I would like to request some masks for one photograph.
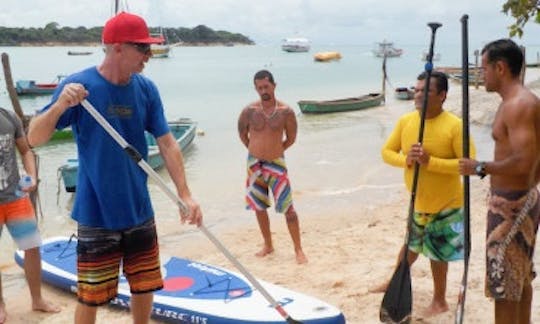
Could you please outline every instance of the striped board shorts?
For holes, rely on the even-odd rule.
[[[77,264],[78,284],[77,288],[78,298],[81,303],[91,306],[99,306],[107,303],[117,296],[120,264],[122,265],[124,274],[129,284],[131,294],[139,294],[152,292],[163,288],[156,229],[153,218],[141,225],[125,230],[118,231],[80,225],[78,229]]]
[[[20,250],[26,250],[41,246],[41,238],[38,229],[34,210],[31,202],[28,196],[25,196],[16,200],[6,203],[0,205],[0,237],[4,224]]]
[[[284,213],[293,205],[292,196],[292,192],[284,158],[279,158],[271,161],[261,160],[249,155],[247,165],[246,197],[247,209],[261,211],[270,207],[269,189],[271,189],[274,199],[276,213]]]

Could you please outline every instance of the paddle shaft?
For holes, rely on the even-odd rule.
[[[122,148],[131,159],[142,168],[144,172],[156,182],[161,189],[178,207],[183,214],[189,214],[189,210],[185,203],[179,198],[177,194],[173,192],[155,170],[143,159],[141,154],[122,137],[110,124],[95,108],[88,100],[84,99],[81,104],[86,110]],[[282,307],[251,274],[228,250],[202,223],[198,228],[227,258],[248,280],[279,313],[283,317],[290,323],[301,323],[291,318]]]
[[[470,154],[469,149],[470,142],[469,131],[469,85],[468,30],[468,15],[463,15],[460,20],[462,25],[462,115],[463,141],[462,145],[463,149],[463,158],[469,158]],[[463,176],[464,204],[463,210],[464,216],[463,220],[464,228],[464,268],[455,319],[455,324],[462,324],[464,316],[464,309],[466,294],[469,262],[471,245],[470,238],[470,183],[468,174]]]
[[[443,25],[439,23],[428,23],[428,25],[431,29],[432,33],[431,34],[430,46],[425,66],[426,77],[425,79],[424,94],[422,106],[418,139],[417,143],[422,144],[424,132],[426,115],[428,102],[428,98],[430,87],[431,76],[433,67],[432,61],[433,57],[434,49],[435,36],[437,28]],[[409,239],[412,228],[413,219],[416,195],[418,183],[420,165],[416,161],[414,165],[413,181],[411,189],[411,195],[409,204],[408,217],[406,241],[405,244],[406,246],[403,260],[407,263]]]

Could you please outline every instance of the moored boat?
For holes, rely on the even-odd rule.
[[[67,53],[67,55],[75,56],[84,55],[90,55],[94,53],[90,51],[79,51],[69,50]]]
[[[58,76],[53,82],[47,83],[39,83],[34,80],[20,80],[16,81],[15,86],[16,93],[19,95],[49,95],[53,93],[57,87],[62,76]]]
[[[375,48],[372,51],[375,56],[380,57],[398,57],[402,55],[403,51],[403,49],[395,48],[393,43],[391,42],[387,42],[385,39],[383,42],[377,43]]]
[[[394,94],[395,94],[395,98],[401,100],[410,100],[414,98],[414,87],[406,88],[408,87],[398,87],[397,89],[396,87]]]
[[[281,47],[283,51],[288,52],[308,52],[310,49],[310,42],[308,39],[304,38],[287,38],[283,40]]]
[[[342,99],[317,101],[313,100],[302,100],[298,102],[298,104],[302,113],[328,113],[350,111],[359,110],[373,107],[380,106],[384,100],[384,95],[381,93],[370,93],[370,94],[358,97],[354,97]]]
[[[188,149],[196,134],[196,122],[186,119],[181,119],[177,121],[172,121],[168,122],[170,130],[183,152]],[[78,167],[78,160],[75,158],[71,158],[67,160],[67,162],[59,167],[58,171],[64,183],[65,190],[68,192],[75,192],[76,190]],[[155,138],[150,133],[145,133],[145,135],[148,147],[148,156],[147,163],[154,169],[160,169],[164,164],[163,158],[160,154]]]
[[[329,51],[325,52],[319,52],[314,55],[314,60],[318,62],[326,62],[335,60],[339,60],[341,59],[341,55],[339,52],[333,51]]]

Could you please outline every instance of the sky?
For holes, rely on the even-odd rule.
[[[119,0],[127,5],[128,11],[144,16],[149,26],[178,27],[192,28],[201,24],[216,30],[224,30],[245,35],[258,44],[275,44],[287,37],[306,37],[314,44],[371,44],[385,39],[404,44],[429,44],[431,32],[427,22],[439,22],[444,25],[437,32],[437,39],[442,42],[460,44],[461,34],[460,18],[466,13],[469,17],[469,39],[471,43],[484,44],[491,40],[508,36],[508,27],[514,20],[502,12],[503,0],[294,0]],[[113,0],[0,0],[0,26],[15,27],[44,27],[47,23],[56,22],[61,26],[84,27],[102,26],[113,12]],[[526,25],[524,37],[516,40],[520,45],[539,45],[540,25],[531,21]]]

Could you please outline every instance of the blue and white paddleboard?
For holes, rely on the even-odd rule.
[[[222,268],[182,258],[170,257],[162,263],[162,273],[164,277],[164,288],[154,293],[153,317],[180,323],[212,324],[271,323],[284,323],[285,321],[275,308],[254,288],[244,276]],[[54,237],[44,241],[41,247],[42,267],[42,280],[52,285],[76,293],[77,286],[76,263],[76,250],[77,240],[66,237]],[[307,324],[341,324],[346,322],[340,310],[318,299],[263,281],[259,281],[268,292],[285,310],[292,318]],[[119,285],[118,296],[110,303],[129,309],[130,295],[127,280],[122,275]],[[22,266],[24,259],[24,253],[18,250],[15,254],[15,261]]]

